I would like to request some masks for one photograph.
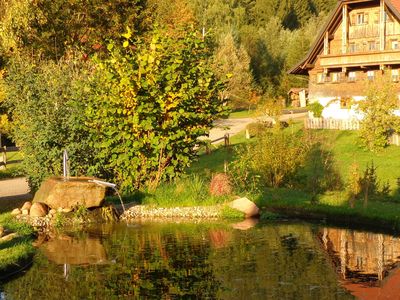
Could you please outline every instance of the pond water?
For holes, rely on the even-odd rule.
[[[127,225],[121,224],[107,225],[56,234],[50,237],[41,237],[37,242],[39,249],[30,267],[18,276],[0,284],[0,299],[202,299],[398,299],[400,292],[400,269],[396,268],[400,253],[400,240],[394,236],[359,231],[325,227],[304,223],[293,223],[289,222],[254,224],[250,222],[237,224],[219,223],[165,223],[146,222]]]

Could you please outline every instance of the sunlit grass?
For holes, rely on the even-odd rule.
[[[33,228],[25,223],[18,222],[9,214],[0,214],[0,224],[5,229],[17,234],[17,236],[10,240],[0,241],[0,276],[5,276],[4,272],[12,272],[15,268],[19,268],[19,262],[27,258],[34,253],[34,247],[32,246],[33,236]]]

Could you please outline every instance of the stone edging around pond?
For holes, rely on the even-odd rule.
[[[216,219],[221,217],[222,205],[214,206],[183,207],[162,208],[154,207],[150,207],[143,205],[135,205],[129,209],[121,215],[120,220],[129,221],[141,218],[188,218],[192,219],[199,218]]]
[[[150,219],[166,219],[177,218],[190,220],[199,219],[218,219],[223,217],[223,212],[225,207],[229,207],[237,210],[243,213],[246,218],[254,217],[259,215],[259,208],[247,198],[240,198],[228,203],[211,206],[179,207],[164,208],[155,206],[137,205],[131,202],[131,207],[120,215],[117,212],[121,210],[113,206],[107,206],[90,209],[68,211],[51,209],[48,214],[43,216],[35,216],[31,214],[23,209],[14,217],[18,220],[29,224],[34,227],[46,230],[46,228],[59,227],[66,225],[78,224],[101,223],[111,222],[120,220],[127,222],[145,218]]]

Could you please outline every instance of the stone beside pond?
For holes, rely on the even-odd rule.
[[[66,179],[62,177],[51,177],[44,182],[34,196],[33,203],[43,203],[53,209],[57,209],[61,208],[66,209],[73,209],[78,206],[82,206],[87,208],[98,207],[103,205],[105,197],[105,187],[90,181],[96,178],[88,177],[73,177]]]

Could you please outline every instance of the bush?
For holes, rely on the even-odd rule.
[[[359,102],[359,109],[363,114],[363,119],[361,120],[359,133],[362,141],[369,150],[378,151],[389,145],[389,138],[393,131],[393,130],[398,131],[400,128],[399,118],[392,113],[397,107],[398,98],[396,89],[390,77],[384,76],[379,78],[370,84],[367,91],[367,95],[365,100]]]
[[[223,173],[218,173],[213,176],[210,183],[210,194],[213,196],[220,196],[227,195],[231,194],[232,190],[232,189],[229,176]]]
[[[308,110],[312,112],[314,117],[316,118],[320,118],[322,115],[322,114],[324,107],[318,102],[313,102],[307,106]]]
[[[280,187],[293,181],[300,167],[303,163],[310,146],[309,142],[305,136],[300,132],[296,133],[292,133],[277,129],[267,131],[267,132],[258,138],[256,143],[247,145],[239,150],[237,154],[237,158],[233,163],[232,169],[234,170],[232,177],[236,176],[236,183],[242,186],[251,185],[258,181],[262,186],[275,187]]]
[[[22,165],[23,170],[28,178],[33,192],[37,189],[45,178],[51,175],[62,175],[62,151],[66,148],[71,159],[70,163],[71,175],[87,174],[88,166],[92,161],[93,148],[89,147],[88,134],[84,126],[83,112],[84,110],[85,88],[82,84],[85,80],[86,63],[72,59],[68,61],[64,60],[57,63],[45,60],[37,62],[26,59],[12,61],[8,66],[8,74],[5,79],[6,95],[5,103],[12,117],[12,137],[20,147],[24,158]]]
[[[172,180],[179,176],[197,155],[196,146],[198,142],[198,137],[206,135],[211,128],[213,121],[224,112],[223,101],[219,94],[223,86],[207,67],[208,54],[203,40],[191,31],[173,39],[162,32],[154,31],[149,39],[132,39],[129,32],[125,34],[123,44],[113,42],[108,45],[108,59],[97,62],[97,70],[91,81],[96,94],[90,98],[86,111],[87,123],[90,128],[90,134],[93,149],[98,153],[94,170],[106,178],[118,184],[124,192],[132,192],[136,189],[145,188],[153,190],[162,182]]]

